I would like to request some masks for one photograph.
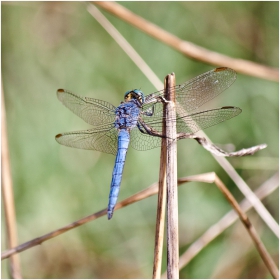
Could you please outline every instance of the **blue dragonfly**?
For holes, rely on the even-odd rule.
[[[70,110],[89,124],[94,127],[88,130],[69,132],[63,133],[56,135],[56,141],[61,144],[67,146],[81,149],[94,150],[116,155],[115,163],[112,176],[107,213],[108,219],[112,218],[119,192],[124,166],[127,151],[129,144],[135,149],[142,151],[151,149],[161,146],[161,137],[166,137],[162,134],[164,114],[163,106],[166,101],[164,98],[164,90],[158,91],[145,96],[141,90],[137,89],[127,91],[124,96],[124,101],[117,107],[105,101],[97,99],[85,97],[80,97],[64,89],[57,89],[57,98]],[[219,94],[230,86],[236,80],[236,72],[230,68],[222,67],[210,71],[196,77],[180,85],[175,86],[172,90],[175,90],[177,115],[176,120],[170,120],[176,124],[177,133],[185,133],[192,135],[196,132],[234,117],[241,113],[241,108],[230,106],[202,111],[196,111],[199,107]]]

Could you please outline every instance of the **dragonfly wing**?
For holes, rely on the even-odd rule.
[[[207,72],[194,78],[187,82],[183,84],[176,87],[176,99],[180,104],[188,113],[198,108],[218,95],[226,89],[235,81],[236,77],[236,72],[230,68],[222,67]]]
[[[231,106],[225,106],[225,107],[214,109],[204,111],[177,118],[176,124],[177,126],[177,132],[192,133],[194,133],[200,130],[202,130],[220,123],[230,119],[240,114],[242,111],[240,108]]]
[[[81,149],[94,150],[115,155],[117,151],[117,143],[118,133],[116,129],[112,126],[108,128],[96,128],[87,130],[70,132],[63,133],[56,135],[56,141],[61,144],[67,146]]]
[[[172,90],[175,91],[176,97],[176,109],[181,108],[185,110],[185,115],[195,110],[218,95],[229,87],[236,79],[236,72],[229,68],[224,67],[220,67],[207,72],[196,77],[180,85],[175,86]],[[162,104],[164,95],[164,90],[163,90],[149,94],[145,98],[145,102],[143,106],[143,110],[150,110],[154,104],[159,104],[156,102],[161,102],[161,106],[156,105],[156,113],[161,114],[163,110]]]
[[[205,129],[232,118],[240,114],[242,110],[240,108],[231,106],[225,106],[225,107],[214,109],[208,110],[187,115],[177,115],[176,121],[177,133],[194,133],[200,130]],[[161,134],[162,132],[162,117],[150,116],[152,117],[145,117],[145,122],[147,126],[151,128],[155,131]],[[153,138],[158,138],[157,136]],[[174,122],[175,124],[175,119]]]
[[[94,126],[97,126],[105,124],[112,124],[115,120],[115,107],[107,102],[102,100],[85,97],[80,97],[70,92],[60,88],[57,92],[57,96],[60,101],[69,109],[88,123]]]
[[[131,142],[130,146],[137,150],[142,151],[152,149],[161,146],[161,137],[152,136],[146,133],[142,132],[136,127],[132,129],[130,134]],[[144,132],[144,128],[142,126],[141,128]]]

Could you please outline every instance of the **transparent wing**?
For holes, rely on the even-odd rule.
[[[105,126],[97,128],[87,130],[70,132],[63,133],[56,135],[56,141],[61,144],[67,146],[81,149],[94,150],[115,155],[117,151],[117,143],[118,133],[112,124],[111,126]]]
[[[221,108],[208,110],[196,113],[181,117],[178,117],[176,122],[177,128],[177,132],[192,133],[192,134],[198,131],[215,125],[230,119],[240,114],[242,111],[240,108],[231,106],[227,106]]]
[[[188,113],[195,110],[218,95],[226,89],[235,81],[236,77],[236,73],[233,69],[222,67],[224,68],[217,68],[198,76],[187,82],[181,85],[176,88],[176,99],[183,107]]]
[[[177,116],[176,120],[172,121],[176,122],[177,133],[188,133],[192,134],[200,130],[205,129],[232,118],[240,114],[242,110],[240,108],[231,106],[227,106],[221,108],[213,109],[195,113],[183,116]],[[141,132],[139,129],[137,134],[133,130],[134,135],[133,140],[131,143],[132,147],[138,150],[146,150],[154,148],[160,146],[161,142],[161,138],[155,136],[149,135],[149,129],[148,131],[144,129],[143,124],[141,127]],[[145,125],[152,130],[156,131],[157,133],[162,134],[162,117],[158,116],[145,116]]]
[[[222,67],[221,68],[217,68],[200,75],[180,85],[175,86],[173,89],[176,95],[176,102],[180,104],[180,106],[176,106],[184,109],[187,114],[194,111],[198,108],[218,95],[226,89],[235,81],[236,77],[236,72],[230,68]],[[145,97],[145,103],[143,106],[143,111],[149,111],[154,105],[154,111],[156,115],[162,114],[163,108],[163,103],[157,103],[160,98],[164,96],[164,90],[160,90],[162,91],[155,92]]]
[[[60,101],[69,109],[88,123],[94,126],[97,126],[106,124],[110,124],[114,123],[115,119],[115,107],[109,103],[102,100],[95,99],[86,97],[80,97],[70,92],[60,88],[57,92],[57,96]]]
[[[139,151],[149,150],[161,146],[161,137],[157,137],[153,136],[143,133],[136,127],[137,128],[132,129],[130,134],[131,138],[130,146]]]

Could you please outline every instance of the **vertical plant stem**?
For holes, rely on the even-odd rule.
[[[155,245],[154,254],[153,275],[153,279],[161,279],[162,254],[163,250],[164,230],[165,220],[166,198],[166,173],[167,151],[166,138],[162,138],[161,148],[160,167],[159,175],[158,194],[158,199],[157,218],[156,222]],[[163,115],[162,133],[166,136],[166,123]],[[166,114],[165,109],[163,114]]]
[[[2,190],[3,202],[5,211],[5,215],[7,230],[7,237],[8,247],[11,248],[15,247],[17,244],[17,240],[16,219],[14,201],[13,189],[11,172],[10,165],[10,159],[9,154],[7,133],[5,104],[4,100],[3,87],[2,89],[2,152],[1,156],[2,166]],[[20,268],[20,261],[18,255],[14,255],[10,257],[9,264],[9,271],[11,278],[18,279],[22,278]]]
[[[165,98],[169,101],[166,105],[166,129],[167,159],[167,171],[166,175],[167,193],[167,275],[168,279],[179,279],[179,271],[178,264],[179,266],[178,231],[178,206],[177,183],[177,159],[176,122],[174,125],[174,120],[176,119],[175,96],[174,90],[170,90],[175,87],[175,74],[173,73],[166,76],[165,81]]]
[[[159,181],[158,200],[157,219],[156,226],[155,243],[154,256],[153,275],[153,279],[160,279],[161,274],[162,258],[163,247],[164,233],[165,218],[166,198],[166,138],[162,138],[161,153],[160,164]],[[162,132],[165,134],[165,125],[164,123]]]

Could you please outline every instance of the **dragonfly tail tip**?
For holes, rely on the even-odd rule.
[[[112,211],[108,211],[107,214],[108,220],[110,220],[112,218],[113,214],[113,212]]]

